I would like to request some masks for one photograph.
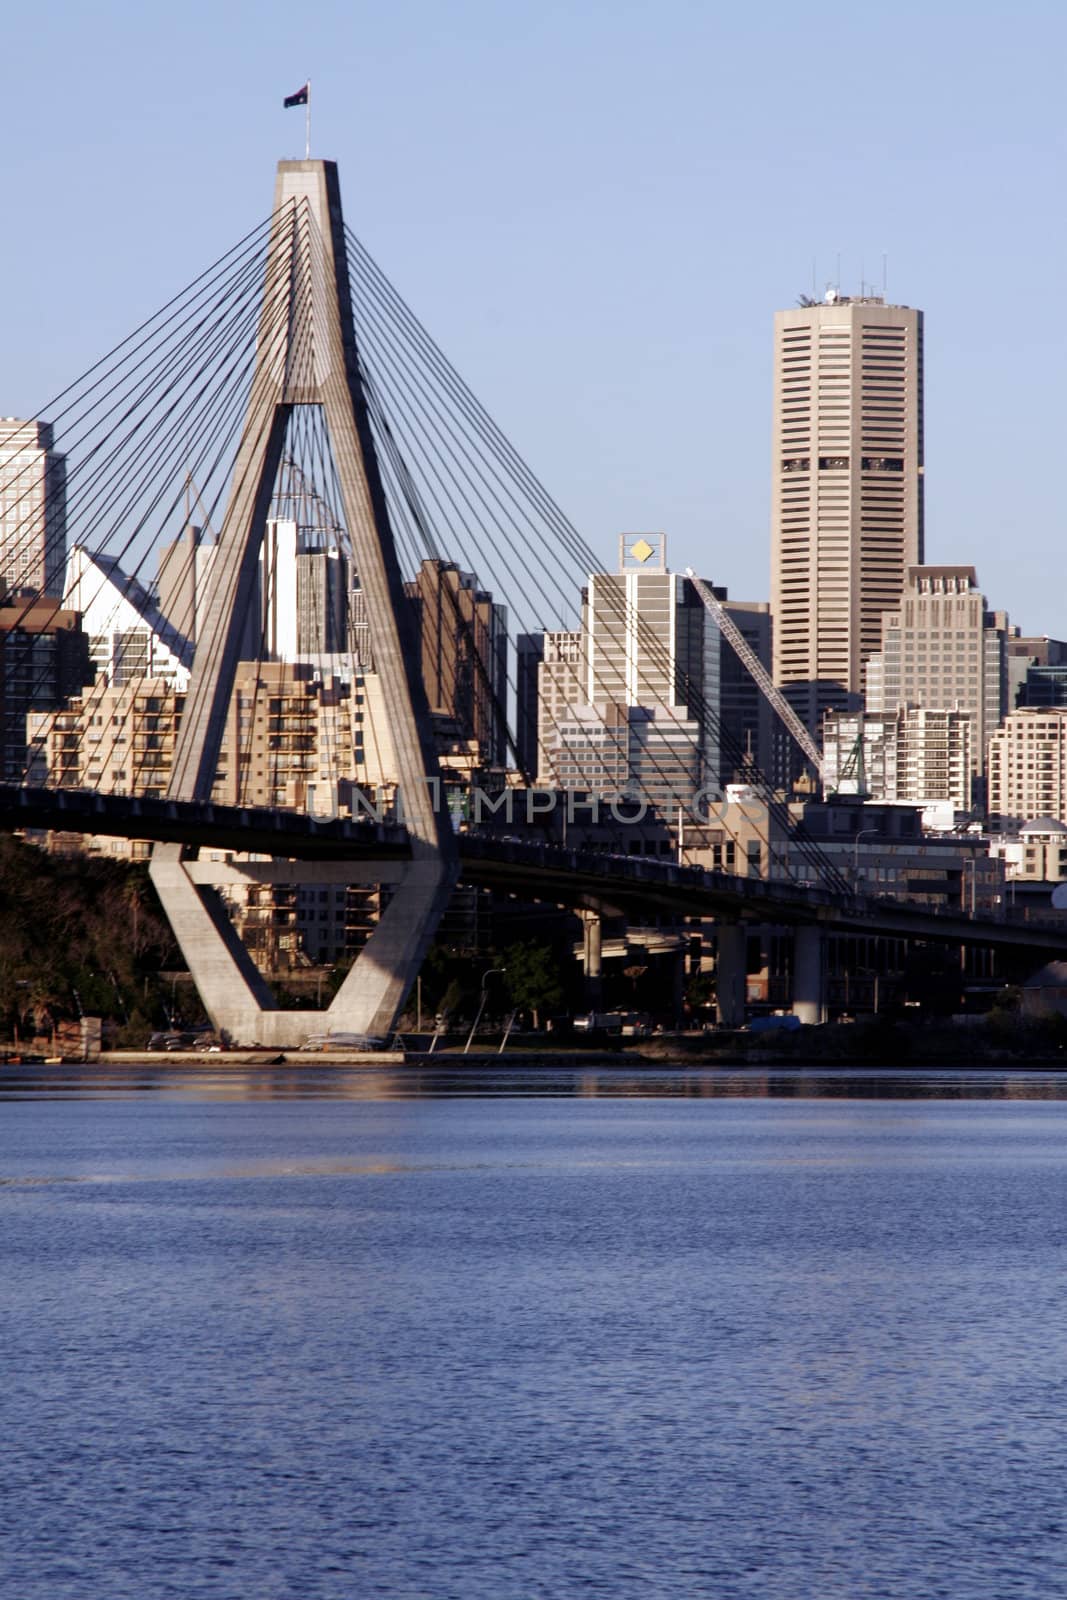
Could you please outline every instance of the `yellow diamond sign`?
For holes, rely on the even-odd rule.
[[[642,538],[637,541],[631,548],[631,555],[643,564],[655,553],[653,548],[648,541]]]

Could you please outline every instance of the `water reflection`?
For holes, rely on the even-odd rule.
[[[685,1065],[644,1067],[538,1065],[536,1061],[490,1068],[445,1063],[432,1067],[237,1065],[204,1067],[151,1060],[127,1064],[6,1067],[0,1070],[0,1100],[113,1098],[151,1096],[237,1102],[326,1099],[377,1102],[477,1098],[683,1099],[972,1100],[1058,1101],[1067,1099],[1067,1072],[1056,1069],[960,1070],[855,1066],[734,1069]]]

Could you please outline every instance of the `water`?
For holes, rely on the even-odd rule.
[[[1064,1483],[1067,1470],[1067,1079],[1060,1075],[655,1072],[429,1073],[189,1073],[155,1064],[129,1072],[6,1071],[0,1083],[0,1310],[4,1428],[0,1592],[22,1600],[399,1597],[523,1600],[577,1596],[1002,1600],[1067,1595]]]

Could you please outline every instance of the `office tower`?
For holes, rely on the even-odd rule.
[[[824,301],[776,313],[774,340],[771,605],[774,622],[773,677],[816,737],[826,710],[858,709],[862,703],[867,661],[881,646],[881,616],[900,602],[907,567],[923,561],[923,392],[922,313],[871,296],[841,297],[831,290]]]
[[[867,710],[888,713],[909,705],[929,710],[964,709],[971,714],[973,725],[971,757],[977,785],[974,800],[980,804],[987,742],[1007,710],[1006,652],[1009,627],[1005,613],[990,611],[978,586],[975,569],[970,566],[909,566],[901,604],[882,616],[882,651],[869,662]]]
[[[216,547],[205,540],[203,528],[188,523],[181,535],[159,551],[157,584],[159,609],[176,631],[191,643],[195,643],[207,593],[207,582]]]
[[[669,572],[666,563],[666,534],[621,534],[618,572],[591,574],[588,583],[584,616],[585,649],[583,667],[587,702],[612,701],[627,705],[682,705],[693,715],[699,716],[701,702],[708,696],[718,710],[720,633],[690,582],[683,576]]]
[[[538,761],[538,682],[540,665],[545,655],[545,635],[541,633],[521,633],[516,638],[516,685],[515,758],[519,771],[532,778],[536,775]]]
[[[66,531],[66,458],[53,449],[53,427],[43,422],[4,418],[0,420],[0,590],[61,595],[65,557]]]
[[[259,559],[260,582],[262,601],[262,647],[249,655],[248,659],[255,659],[262,655],[265,660],[295,662],[298,652],[297,624],[296,566],[299,537],[298,524],[292,519],[272,518],[267,521]]]
[[[720,712],[721,632],[689,580],[667,569],[665,534],[623,534],[618,572],[591,574],[584,594],[581,631],[545,633],[539,684],[539,774],[544,783],[599,792],[627,790],[657,807],[668,818],[702,786],[720,786]]]
[[[1067,707],[1067,664],[1028,666],[1025,679],[1018,689],[1015,708],[1020,709],[1030,707]]]
[[[1028,708],[1011,712],[990,740],[988,754],[989,812],[1006,825],[1045,818],[1067,823],[1067,709]]]
[[[1059,691],[1051,687],[1067,679],[1067,642],[1046,636],[1023,636],[1015,626],[1009,629],[1007,643],[1007,711],[1027,705],[1067,704],[1067,699],[1055,698]],[[1047,678],[1047,688],[1041,689],[1042,678]],[[1031,669],[1040,669],[1032,679]]]
[[[722,766],[724,782],[745,783],[762,778],[774,788],[784,783],[788,738],[769,702],[727,638],[720,639],[720,711],[722,730]],[[772,671],[772,629],[770,607],[766,602],[730,601],[727,589],[715,587],[714,592],[749,647],[768,673]]]
[[[583,668],[583,632],[579,630],[549,630],[543,634],[542,657],[538,670],[538,737],[536,771],[539,783],[564,787],[594,787],[590,782],[582,785],[564,781],[561,765],[550,753],[559,750],[559,732],[569,713],[580,708],[588,711],[595,721],[595,714],[585,696],[585,674]],[[617,754],[620,743],[617,716],[603,718],[605,729],[612,729],[608,742]],[[595,732],[591,735],[597,743],[604,743]]]
[[[349,560],[339,549],[322,548],[299,551],[297,555],[296,594],[298,659],[338,655],[347,649]]]
[[[262,652],[246,643],[243,652],[249,660],[262,653],[265,659],[289,662],[313,661],[346,653],[348,640],[348,558],[336,547],[322,543],[318,530],[304,529],[291,519],[279,518],[267,522],[260,562],[263,620]]]

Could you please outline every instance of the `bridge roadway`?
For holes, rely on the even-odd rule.
[[[463,833],[458,839],[463,882],[531,899],[645,919],[657,915],[823,927],[827,932],[860,933],[1029,950],[1043,956],[1067,953],[1067,920],[1061,927],[1013,922],[990,916],[924,908],[907,902],[861,896],[844,897],[789,881],[741,877],[657,858],[617,855],[565,847],[541,840]],[[0,831],[49,830],[141,839],[311,862],[358,862],[403,860],[409,851],[404,827],[371,819],[317,819],[289,811],[101,794],[94,791],[0,784]]]

